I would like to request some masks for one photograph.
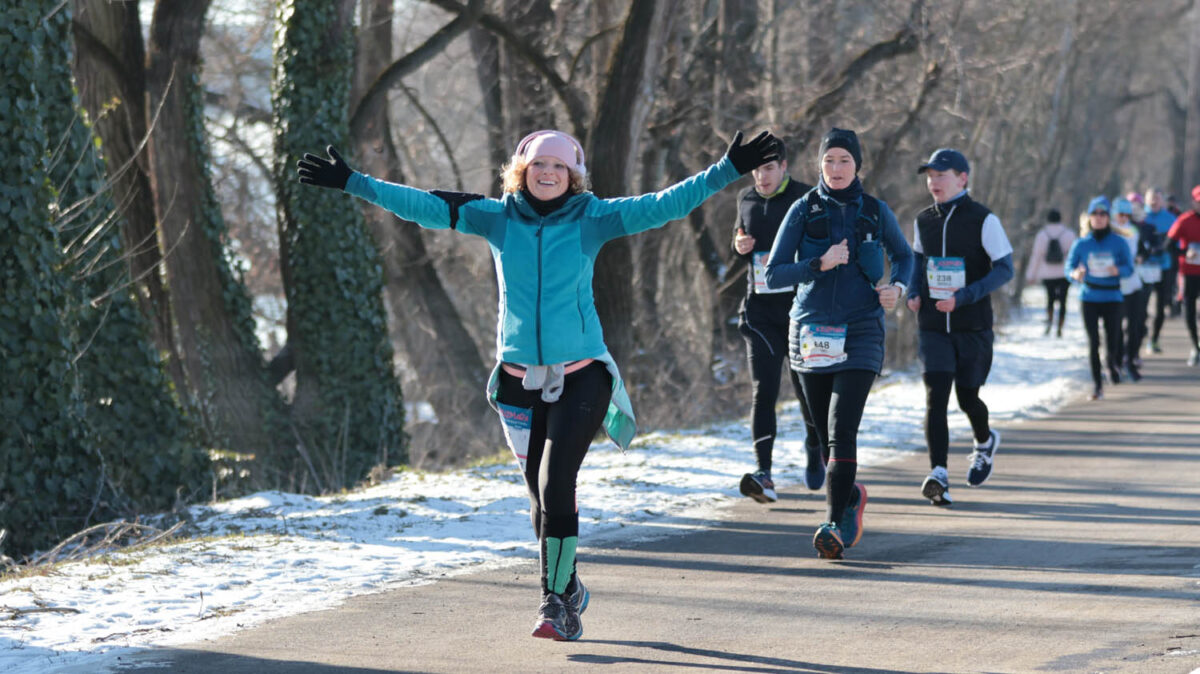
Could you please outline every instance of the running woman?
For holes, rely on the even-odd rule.
[[[776,289],[766,286],[766,268],[767,258],[783,218],[792,204],[810,190],[811,186],[790,177],[785,149],[781,142],[779,160],[766,163],[753,170],[754,185],[739,192],[732,244],[734,251],[748,263],[747,289],[740,306],[738,328],[746,344],[752,384],[751,430],[757,470],[742,477],[739,487],[742,494],[762,503],[774,503],[778,499],[771,472],[777,424],[775,408],[780,389],[780,370],[787,356],[788,314],[794,300],[794,286]],[[820,489],[824,482],[825,468],[820,444],[802,390],[798,374],[788,366],[787,374],[799,403],[806,429],[805,446],[808,459],[803,481],[809,489]]]
[[[1165,208],[1162,190],[1153,186],[1145,193],[1145,222],[1154,226],[1156,233],[1164,243],[1166,249],[1158,254],[1158,259],[1161,269],[1161,278],[1151,289],[1155,297],[1155,312],[1150,337],[1149,348],[1152,353],[1162,353],[1159,338],[1164,321],[1171,311],[1176,288],[1176,278],[1178,271],[1178,263],[1175,255],[1169,244],[1168,232],[1175,221],[1175,216]]]
[[[1120,279],[1120,285],[1123,298],[1123,334],[1124,338],[1123,355],[1125,370],[1133,382],[1141,381],[1140,366],[1135,357],[1140,345],[1146,325],[1145,309],[1149,292],[1137,271],[1137,267],[1148,258],[1148,242],[1142,235],[1141,228],[1132,220],[1133,204],[1127,199],[1118,196],[1112,203],[1112,217],[1111,228],[1128,244],[1136,272]]]
[[[1061,222],[1061,213],[1055,209],[1050,209],[1046,216],[1046,223],[1038,232],[1035,238],[1027,265],[1025,278],[1029,284],[1039,280],[1044,287],[1047,297],[1045,335],[1049,336],[1052,326],[1056,326],[1055,336],[1061,338],[1066,312],[1066,304],[1070,282],[1066,277],[1065,264],[1066,252],[1075,241],[1077,234]],[[1057,324],[1054,320],[1056,303],[1058,307]]]
[[[1195,367],[1200,364],[1200,340],[1197,335],[1197,301],[1200,296],[1200,184],[1192,189],[1193,209],[1181,214],[1169,231],[1168,235],[1180,251],[1178,262],[1183,281],[1183,312],[1192,348],[1187,361],[1189,366]]]
[[[1110,203],[1106,197],[1098,196],[1089,201],[1087,212],[1081,218],[1081,236],[1072,247],[1068,254],[1067,264],[1072,280],[1081,285],[1081,309],[1089,345],[1089,358],[1094,386],[1090,399],[1097,400],[1103,398],[1103,382],[1099,346],[1100,340],[1099,323],[1103,320],[1106,362],[1112,384],[1121,383],[1119,370],[1122,360],[1122,345],[1121,322],[1123,299],[1119,280],[1134,273],[1128,245],[1118,236],[1111,236],[1110,217]]]
[[[630,401],[616,365],[605,344],[593,297],[592,282],[595,258],[606,241],[658,227],[682,217],[744,173],[778,157],[778,140],[765,131],[745,145],[737,132],[724,157],[703,172],[656,193],[633,198],[601,199],[588,190],[583,147],[565,132],[547,130],[530,133],[517,146],[510,162],[501,169],[505,195],[496,200],[479,195],[423,190],[379,180],[352,170],[331,146],[328,160],[308,153],[298,164],[301,183],[340,189],[429,229],[450,229],[484,238],[491,248],[500,291],[496,365],[487,386],[487,394],[499,414],[506,438],[523,472],[530,501],[532,526],[540,542],[541,600],[532,636],[573,641],[583,634],[579,615],[588,605],[589,593],[576,574],[579,519],[576,503],[576,478],[593,438],[602,426],[617,445],[626,449],[636,430]]]
[[[907,305],[917,313],[919,354],[922,364],[926,396],[925,433],[932,471],[922,484],[921,494],[935,505],[948,506],[954,501],[949,492],[948,462],[949,440],[947,410],[952,387],[955,391],[959,408],[967,415],[974,435],[973,451],[968,458],[967,485],[980,487],[991,475],[1001,435],[989,426],[989,411],[978,392],[986,382],[993,359],[993,314],[990,295],[1013,277],[1012,248],[999,217],[968,195],[969,165],[964,155],[951,148],[937,149],[917,171],[923,174],[934,204],[917,214],[914,225],[914,264]]]
[[[769,288],[797,287],[789,324],[789,355],[791,368],[800,374],[802,386],[822,446],[828,453],[826,517],[814,533],[813,544],[820,558],[837,559],[862,538],[862,514],[868,499],[865,486],[855,482],[857,467],[857,434],[870,388],[882,365],[884,352],[884,311],[893,309],[903,294],[912,263],[912,253],[891,209],[882,201],[865,193],[857,174],[863,163],[858,137],[853,131],[834,128],[823,137],[818,155],[820,183],[790,208],[769,255],[766,279]],[[890,283],[882,284],[885,249],[891,266]]]

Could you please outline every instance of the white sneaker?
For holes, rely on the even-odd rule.
[[[1193,349],[1189,357],[1188,361],[1188,365],[1192,367],[1196,367],[1200,362],[1200,350]]]
[[[932,470],[923,483],[921,491],[923,496],[931,501],[932,505],[943,506],[948,506],[952,504],[952,499],[949,493],[949,483],[947,469],[941,465]]]

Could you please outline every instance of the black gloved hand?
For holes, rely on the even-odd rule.
[[[331,159],[325,159],[307,152],[297,164],[300,183],[344,190],[352,171],[333,146],[329,145],[326,149],[327,153]]]
[[[742,145],[742,134],[739,130],[735,135],[728,148],[726,154],[739,174],[745,174],[762,165],[780,158],[780,141],[768,131],[764,131],[747,143]]]

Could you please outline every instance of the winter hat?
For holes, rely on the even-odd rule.
[[[1129,191],[1125,196],[1130,202],[1145,206],[1145,202],[1142,195],[1135,191]]]
[[[1052,208],[1047,211],[1046,217],[1047,223],[1061,223],[1061,213],[1056,209]]]
[[[1097,196],[1090,201],[1086,212],[1090,214],[1098,211],[1102,211],[1107,214],[1111,211],[1111,205],[1107,197],[1103,196]]]
[[[566,133],[554,130],[540,130],[529,134],[518,143],[515,156],[526,161],[530,161],[539,156],[549,156],[559,159],[581,175],[586,176],[586,171],[583,148],[578,140]]]
[[[1200,185],[1196,185],[1198,186],[1193,187],[1191,191],[1191,195],[1194,201],[1200,203]]]
[[[1132,215],[1133,211],[1133,204],[1127,199],[1123,197],[1118,197],[1113,202],[1112,207],[1114,213]]]
[[[949,148],[943,148],[934,151],[927,162],[918,168],[918,173],[922,173],[930,169],[941,171],[952,170],[962,173],[969,173],[969,165],[967,160],[964,155],[956,150]]]
[[[852,130],[840,129],[834,126],[824,137],[821,143],[818,158],[823,157],[830,148],[841,148],[846,150],[852,157],[855,163],[856,174],[862,166],[861,148],[856,133]]]

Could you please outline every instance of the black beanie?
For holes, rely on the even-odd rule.
[[[833,127],[823,138],[820,146],[819,159],[831,148],[841,148],[847,150],[855,161],[856,173],[862,168],[862,160],[861,151],[858,139],[854,131]]]

